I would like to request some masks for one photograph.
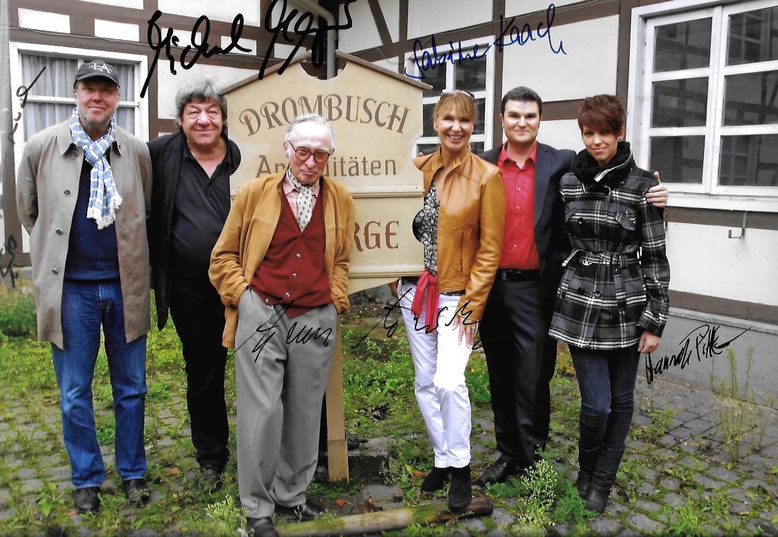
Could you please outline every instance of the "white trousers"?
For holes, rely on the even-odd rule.
[[[454,326],[453,319],[460,297],[440,295],[438,306],[438,328],[428,334],[426,328],[426,302],[418,321],[410,309],[417,288],[414,284],[401,283],[398,287],[398,296],[402,297],[400,302],[415,370],[415,395],[425,422],[434,453],[436,467],[445,468],[450,466],[459,468],[470,464],[471,407],[464,373],[472,348],[463,340],[458,344],[458,331]]]

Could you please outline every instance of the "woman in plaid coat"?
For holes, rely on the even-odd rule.
[[[669,308],[668,289],[670,272],[666,254],[662,211],[646,201],[646,191],[658,183],[651,173],[635,166],[629,144],[623,141],[625,112],[614,96],[600,95],[586,99],[577,117],[586,149],[578,154],[575,167],[560,180],[560,189],[565,208],[565,226],[571,241],[572,251],[565,261],[549,335],[569,344],[582,399],[579,421],[579,473],[576,485],[588,509],[603,513],[622,457],[634,407],[634,388],[640,353],[651,353],[658,346]]]

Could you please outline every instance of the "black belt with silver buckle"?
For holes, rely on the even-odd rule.
[[[497,280],[516,282],[527,281],[535,281],[539,280],[539,270],[527,270],[505,269],[498,269],[496,275]]]

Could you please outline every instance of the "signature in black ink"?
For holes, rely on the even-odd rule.
[[[286,12],[287,4],[286,0],[282,0],[281,11],[277,25],[273,24],[273,12],[279,0],[272,0],[265,14],[265,27],[273,34],[269,44],[258,74],[258,79],[262,79],[269,60],[271,56],[270,52],[281,34],[287,43],[294,43],[293,49],[278,70],[278,75],[282,74],[291,62],[303,42],[310,34],[314,34],[311,49],[312,53],[311,60],[313,65],[318,68],[323,64],[324,56],[326,35],[328,30],[343,30],[351,28],[353,24],[348,5],[357,0],[346,0],[343,4],[346,21],[344,25],[338,24],[331,26],[324,24],[316,28],[312,28],[316,19],[315,15],[309,12],[304,12],[297,20],[294,25],[294,34],[296,34],[296,40],[289,35],[290,25],[300,12],[296,9]]]
[[[22,85],[16,89],[16,96],[20,98],[20,108],[23,109],[26,104],[29,92],[38,80],[47,67],[44,65],[32,81],[28,86]],[[14,124],[12,129],[8,136],[11,142],[15,144],[13,137],[18,127],[23,114],[21,110],[20,110],[14,120]]]
[[[314,328],[304,324],[299,327],[296,321],[290,326],[285,336],[285,342],[288,344],[305,344],[312,340],[316,340],[324,338],[323,346],[327,347],[333,331],[332,327],[324,329],[320,327]],[[257,362],[263,350],[267,344],[278,332],[278,323],[289,309],[288,305],[281,305],[270,318],[255,329],[255,333],[260,334],[259,340],[254,345],[251,352],[255,354],[254,362]],[[235,352],[246,344],[253,336],[253,335],[235,348]]]
[[[649,353],[646,357],[646,377],[648,385],[653,382],[655,374],[661,374],[671,367],[679,367],[683,370],[690,362],[694,355],[700,363],[703,358],[709,358],[721,354],[731,343],[751,329],[747,328],[727,341],[719,342],[719,330],[721,326],[702,324],[694,329],[682,338],[680,348],[677,354],[663,357],[655,363]],[[694,347],[691,351],[692,339]]]
[[[412,290],[409,289],[393,303],[384,305],[385,314],[350,348],[354,349],[358,348],[381,323],[386,332],[387,338],[392,337],[396,331],[399,324],[396,313],[390,322],[389,316],[397,310],[409,309],[400,305],[401,300]],[[456,311],[452,317],[444,326],[450,326],[459,315],[462,319],[462,324],[466,326],[478,323],[469,319],[473,313],[468,307],[471,301],[465,301]],[[414,318],[414,331],[422,331],[426,334],[433,332],[428,323],[419,327],[419,318]],[[472,350],[477,350],[482,347],[480,333],[474,341]],[[436,324],[439,324],[441,314],[449,308],[445,306],[438,311],[436,320]]]
[[[555,48],[551,35],[551,30],[555,16],[555,5],[551,2],[546,11],[546,21],[538,24],[534,34],[532,27],[527,23],[520,27],[516,24],[514,16],[507,22],[501,14],[500,19],[499,34],[492,43],[487,43],[483,49],[476,45],[468,52],[463,52],[461,40],[455,44],[452,40],[448,42],[449,52],[439,53],[434,34],[431,39],[431,52],[425,51],[422,42],[418,39],[414,40],[413,53],[413,62],[419,70],[419,76],[409,73],[407,67],[403,70],[406,76],[417,79],[425,79],[425,71],[435,68],[448,62],[460,64],[464,61],[483,58],[491,47],[495,46],[498,52],[502,53],[504,47],[516,44],[522,46],[539,38],[547,38],[549,47],[554,54],[567,54],[561,40]]]
[[[15,281],[19,276],[13,271],[13,265],[16,258],[15,251],[18,245],[14,236],[10,235],[5,243],[0,248],[0,279],[10,276],[11,285],[15,288]],[[2,261],[2,258],[6,255],[10,256],[7,262]]]
[[[273,48],[281,36],[284,43],[293,43],[293,49],[279,69],[277,74],[282,74],[307,37],[313,34],[311,49],[313,65],[318,68],[323,65],[327,31],[352,28],[352,21],[348,5],[357,0],[346,0],[343,5],[346,23],[330,26],[325,24],[313,29],[316,17],[313,13],[303,12],[294,24],[293,30],[294,36],[290,35],[291,23],[301,12],[294,8],[288,12],[286,0],[281,0],[281,11],[277,25],[273,23],[273,11],[280,0],[272,0],[265,13],[265,26],[272,35],[258,72],[258,79],[262,79],[266,68],[271,57]],[[201,56],[207,58],[217,54],[226,55],[234,49],[243,52],[252,52],[238,44],[244,29],[244,16],[239,12],[234,18],[230,30],[230,43],[224,48],[209,45],[210,19],[204,15],[199,17],[192,29],[190,43],[183,48],[178,61],[183,69],[187,70],[194,66]],[[145,96],[162,51],[168,61],[171,74],[176,74],[176,60],[170,48],[179,46],[179,38],[173,35],[173,29],[168,27],[163,38],[162,30],[157,23],[163,13],[158,9],[148,21],[147,36],[147,44],[155,53],[140,93],[141,98]],[[202,39],[197,43],[197,35],[202,32]],[[194,50],[192,57],[187,57]]]
[[[210,20],[204,15],[199,17],[192,29],[190,43],[183,48],[179,58],[179,62],[182,68],[187,70],[194,66],[201,56],[208,58],[217,54],[227,54],[234,49],[249,53],[251,50],[238,45],[244,27],[244,16],[239,13],[234,17],[230,30],[230,44],[223,49],[218,46],[210,46],[208,40],[210,29]],[[140,93],[141,98],[145,96],[148,87],[153,73],[156,67],[163,48],[168,61],[171,74],[177,74],[175,67],[176,59],[171,53],[171,45],[177,47],[179,43],[178,37],[173,35],[173,28],[168,28],[163,39],[161,29],[156,23],[162,15],[161,10],[156,10],[148,22],[147,41],[149,46],[155,53]],[[197,35],[202,32],[201,42],[197,42]],[[194,53],[190,60],[186,58],[194,49]]]

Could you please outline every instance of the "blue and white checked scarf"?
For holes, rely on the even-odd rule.
[[[103,229],[114,223],[115,213],[123,201],[121,195],[117,192],[113,178],[111,167],[105,156],[115,138],[116,121],[113,115],[107,133],[94,142],[85,132],[79,121],[78,109],[74,108],[70,123],[70,128],[72,140],[76,145],[84,150],[85,157],[92,167],[90,174],[90,194],[86,218],[93,218],[96,222],[98,229]]]

